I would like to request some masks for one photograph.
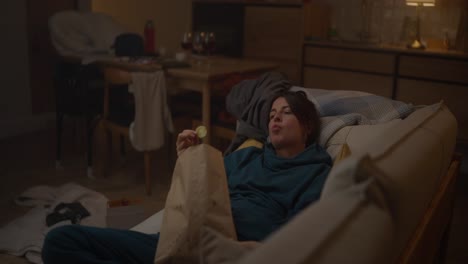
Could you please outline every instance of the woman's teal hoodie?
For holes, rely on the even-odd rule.
[[[326,151],[317,144],[312,144],[301,153],[292,159],[277,157],[272,146],[268,145],[262,149],[251,147],[236,151],[225,157],[224,161],[229,187],[232,211],[238,237],[240,241],[252,240],[261,241],[311,203],[319,199],[324,183],[332,165],[332,160]]]

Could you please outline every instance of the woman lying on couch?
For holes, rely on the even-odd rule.
[[[224,159],[230,197],[232,214],[237,235],[239,241],[261,241],[288,221],[300,211],[318,199],[332,164],[331,158],[324,149],[316,143],[320,129],[320,121],[314,104],[307,99],[305,93],[287,91],[271,98],[268,130],[270,143],[261,149],[253,147],[241,149],[228,155]],[[43,263],[153,263],[160,234],[150,235],[132,231],[72,225],[55,228],[47,234],[42,251]],[[200,143],[194,130],[184,130],[178,137],[176,144],[178,156],[189,147]]]

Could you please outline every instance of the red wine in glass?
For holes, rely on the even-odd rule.
[[[192,47],[196,54],[202,55],[203,52],[205,47],[205,43],[204,38],[205,40],[205,33],[203,32],[199,32],[201,33],[196,33],[193,40],[193,47]]]
[[[205,40],[205,48],[207,51],[209,55],[213,54],[216,48],[216,45],[215,36],[213,32],[210,32],[207,36]]]
[[[181,44],[182,49],[186,50],[191,50],[192,48],[192,33],[190,32],[185,32],[182,39]]]
[[[194,50],[196,54],[200,55],[202,54],[204,49],[203,44],[204,43],[194,43],[193,48],[193,52]]]
[[[182,49],[187,50],[191,50],[192,48],[192,42],[181,42],[181,45]]]
[[[207,49],[210,54],[213,54],[215,52],[216,48],[216,44],[214,40],[209,40],[211,41],[208,41],[207,45]]]

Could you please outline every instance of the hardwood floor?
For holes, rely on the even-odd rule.
[[[6,224],[14,219],[23,215],[32,208],[18,206],[13,202],[14,198],[29,187],[41,185],[59,186],[66,183],[73,182],[102,193],[109,199],[141,199],[147,217],[163,208],[169,187],[172,170],[167,158],[167,146],[155,152],[152,161],[153,174],[152,185],[152,196],[145,195],[145,182],[143,170],[143,155],[127,147],[127,154],[125,158],[121,158],[117,147],[113,156],[112,165],[112,174],[106,178],[99,177],[94,180],[88,178],[86,173],[85,142],[78,127],[78,131],[74,137],[71,127],[65,128],[63,140],[63,168],[55,169],[55,129],[49,129],[0,141],[0,179],[2,179],[0,186],[0,227]],[[4,254],[0,254],[0,263],[28,263],[25,259]]]

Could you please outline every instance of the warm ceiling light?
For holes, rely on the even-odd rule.
[[[435,0],[406,0],[406,4],[410,6],[422,6],[426,7],[435,6]]]

